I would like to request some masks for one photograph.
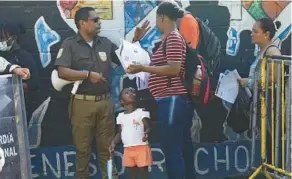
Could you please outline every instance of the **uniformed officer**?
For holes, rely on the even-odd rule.
[[[79,32],[75,35],[66,39],[63,43],[58,53],[55,63],[57,67],[59,77],[63,79],[72,81],[83,80],[83,82],[79,87],[76,95],[73,95],[71,99],[70,115],[72,128],[73,140],[76,150],[76,179],[89,179],[89,163],[93,138],[95,135],[98,152],[98,165],[101,171],[103,179],[107,179],[107,161],[110,157],[108,150],[110,143],[114,137],[115,132],[113,116],[113,102],[110,95],[111,83],[111,73],[112,69],[111,64],[112,61],[118,63],[118,59],[114,52],[118,47],[108,39],[97,35],[100,31],[101,26],[100,18],[93,8],[89,7],[85,7],[77,10],[75,17],[75,23]],[[114,166],[113,173],[113,179],[118,177],[117,170]]]

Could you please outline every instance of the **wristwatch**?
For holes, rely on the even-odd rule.
[[[91,71],[85,70],[80,70],[83,72],[87,72],[87,74],[85,75],[87,75],[85,79],[88,79],[90,76]]]

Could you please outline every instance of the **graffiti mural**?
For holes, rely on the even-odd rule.
[[[91,1],[93,0],[78,0],[70,1],[56,0],[57,7],[62,18],[67,25],[77,33],[77,29],[73,18],[75,13],[80,7],[84,7],[89,6],[94,8],[100,15],[102,24],[101,27],[101,31],[100,35],[103,36],[109,37],[113,42],[118,43],[119,43],[120,39],[123,38],[124,34],[124,3],[123,1],[103,0]]]
[[[56,93],[50,82],[50,75],[57,52],[63,40],[77,31],[74,21],[74,15],[80,7],[90,6],[100,13],[102,25],[101,36],[106,36],[119,46],[120,39],[132,40],[135,28],[149,19],[151,28],[141,41],[142,47],[151,52],[155,44],[161,40],[161,34],[155,26],[157,6],[158,2],[154,0],[141,0],[137,1],[127,0],[122,1],[104,0],[93,1],[89,0],[55,0],[57,1],[39,2],[34,3],[23,1],[23,7],[19,7],[17,16],[11,15],[12,21],[14,18],[24,22],[27,29],[33,29],[33,33],[27,33],[25,38],[28,51],[34,55],[40,64],[40,72],[43,87],[40,92],[43,97],[32,102],[40,104],[33,114],[28,126],[31,155],[33,178],[45,179],[60,178],[69,179],[74,177],[75,166],[74,162],[75,150],[73,146],[68,112],[69,94],[65,91]],[[252,26],[257,19],[265,17],[281,21],[282,25],[278,31],[274,40],[279,47],[291,50],[291,42],[287,43],[291,34],[291,19],[287,18],[291,13],[291,3],[287,1],[264,1],[260,0],[248,1],[226,1],[222,0],[211,2],[183,0],[182,3],[183,7],[194,15],[207,22],[209,26],[220,39],[223,53],[219,72],[235,69],[243,76],[248,73],[250,63],[254,58],[254,54],[259,48],[252,44],[250,36]],[[246,132],[240,135],[232,131],[225,121],[226,109],[217,107],[222,102],[218,100],[209,104],[208,110],[213,112],[194,119],[192,130],[195,147],[194,154],[196,159],[194,169],[199,177],[203,179],[215,178],[223,178],[227,176],[247,175],[250,171],[250,140]],[[143,99],[140,103],[153,113],[152,131],[150,138],[154,160],[154,164],[149,170],[151,179],[167,179],[164,168],[165,164],[164,156],[159,147],[159,121],[155,116],[155,106],[151,102],[149,94],[144,91],[139,91],[139,99]],[[135,82],[128,79],[122,67],[118,66],[113,70],[112,79],[112,94],[115,105],[115,111],[120,112],[122,108],[119,102],[118,94],[124,87],[135,86]],[[98,153],[93,152],[91,156],[90,171],[92,178],[100,178],[97,162]],[[115,157],[121,179],[126,178],[127,172],[121,165],[121,158],[123,154],[123,150],[120,146]],[[10,8],[16,8],[0,1],[0,5],[7,7],[0,12],[0,18],[5,16],[10,17],[11,12]]]
[[[103,20],[112,20],[113,18],[113,11],[112,7],[113,3],[112,0],[106,0],[88,1],[81,1],[75,0],[73,1],[60,1],[60,6],[62,10],[62,11],[67,19],[74,19],[76,11],[83,7],[93,7],[98,13]]]
[[[51,58],[50,47],[60,41],[60,37],[58,33],[50,28],[46,22],[43,16],[41,16],[36,22],[34,27],[35,33],[35,38],[38,48],[40,56],[41,62],[43,68],[47,67],[51,62]]]
[[[152,11],[156,5],[156,1],[154,0],[150,1],[126,1],[124,5],[124,9],[125,13],[124,12],[125,22],[125,34],[126,34],[136,26],[142,20],[146,17],[148,13]]]

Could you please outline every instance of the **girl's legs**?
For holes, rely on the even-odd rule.
[[[139,167],[138,170],[139,175],[140,179],[149,179],[149,177],[148,166],[144,167]]]
[[[128,178],[133,179],[137,179],[138,175],[138,167],[127,167],[129,172],[129,176],[131,176]]]

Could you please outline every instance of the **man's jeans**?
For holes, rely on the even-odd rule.
[[[191,138],[191,131],[192,121],[194,109],[190,103],[187,96],[170,96],[168,97],[156,99],[158,104],[158,116],[160,123],[161,127],[160,131],[161,135],[160,141],[162,150],[165,156],[167,174],[169,179],[195,179],[194,164],[194,155],[193,146]]]

